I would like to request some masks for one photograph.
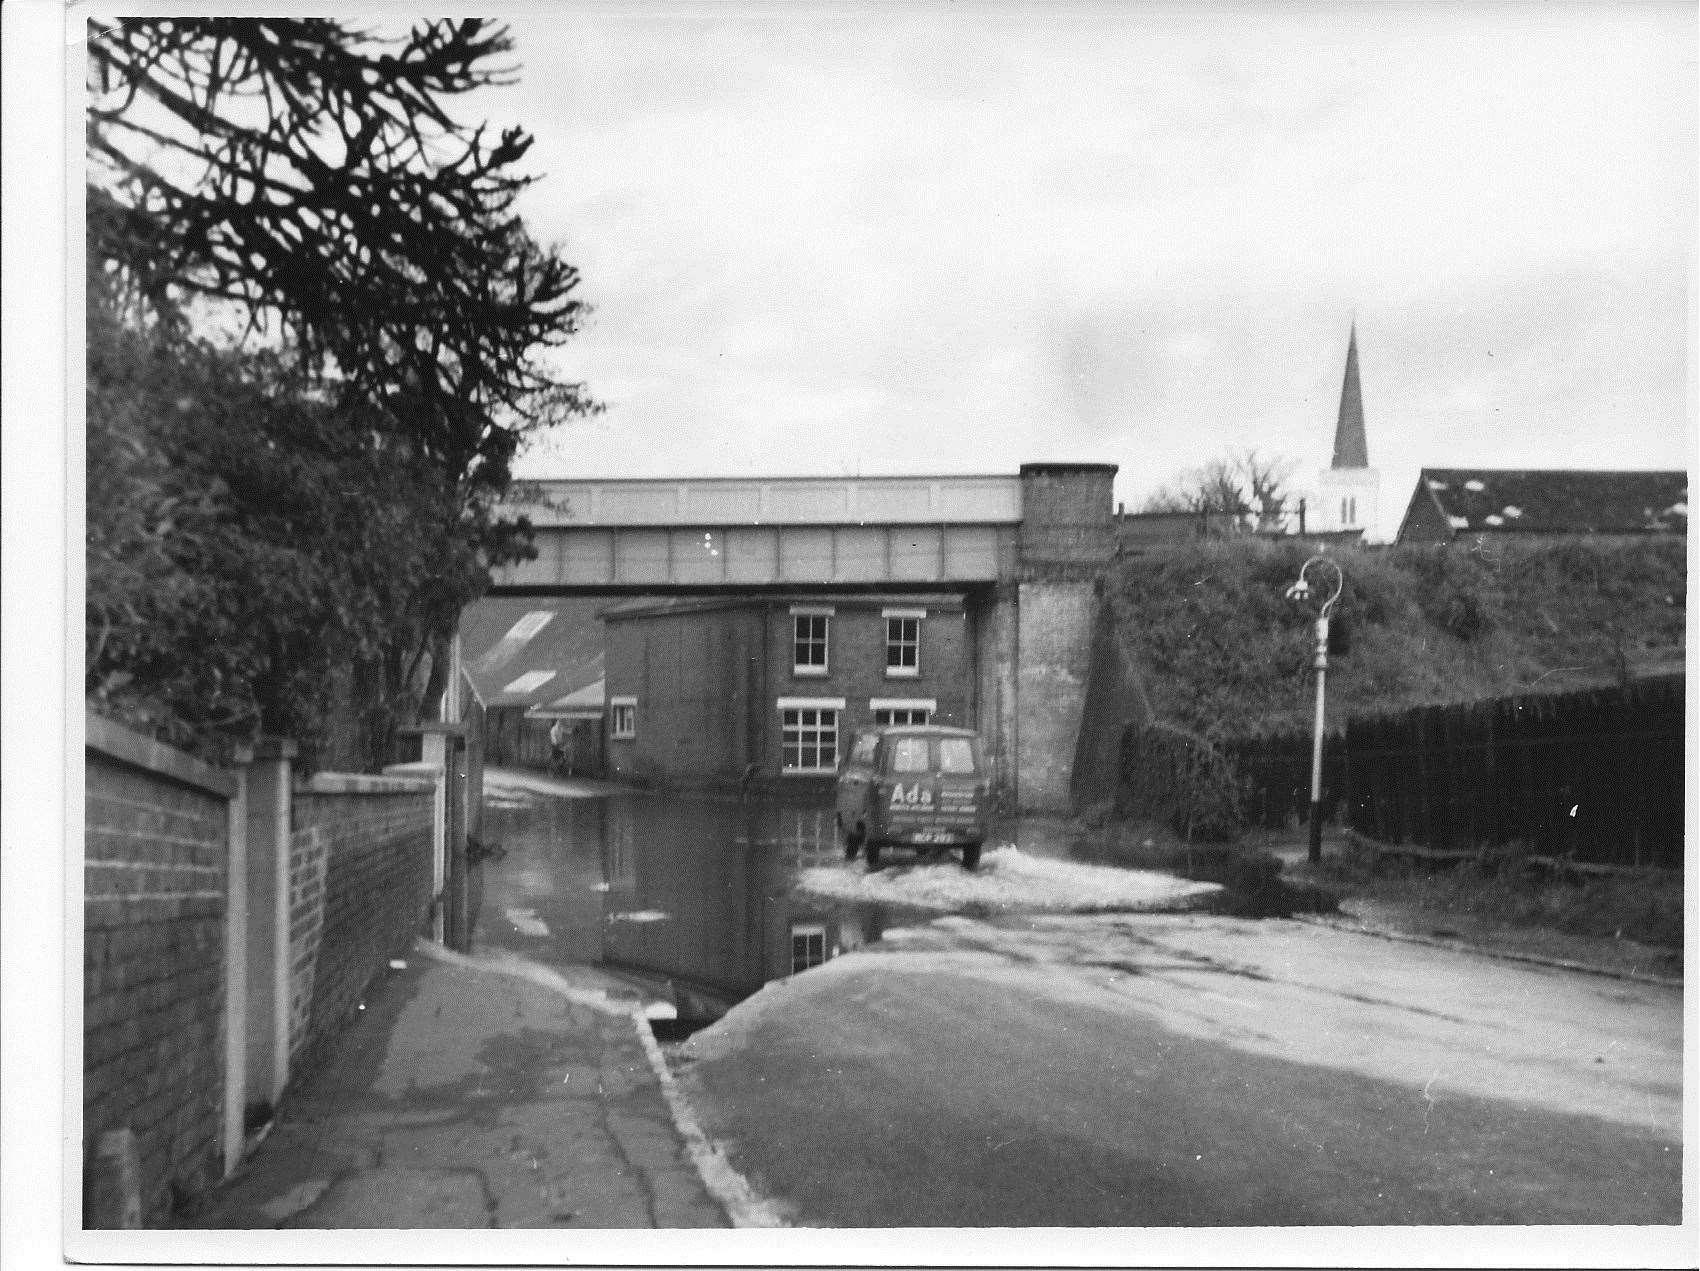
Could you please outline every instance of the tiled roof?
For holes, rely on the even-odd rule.
[[[603,678],[603,630],[595,611],[607,602],[597,598],[537,598],[487,597],[468,607],[461,619],[462,661],[485,707],[529,706],[552,701]]]
[[[1688,474],[1681,471],[1426,469],[1421,470],[1416,497],[1428,494],[1456,532],[1516,531],[1521,532],[1593,533],[1685,532],[1687,525]]]

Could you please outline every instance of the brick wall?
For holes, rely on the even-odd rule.
[[[325,1044],[358,1005],[371,979],[394,957],[405,952],[420,932],[429,910],[432,872],[433,797],[430,783],[412,779],[321,774],[292,794],[290,857],[290,1046],[292,1075],[310,1069]]]
[[[962,598],[927,597],[828,601],[834,611],[829,624],[828,675],[820,676],[796,674],[793,617],[788,604],[769,606],[768,689],[764,703],[765,767],[777,769],[780,746],[780,719],[774,700],[780,697],[845,697],[840,723],[840,747],[846,748],[855,730],[874,725],[873,699],[936,701],[932,723],[963,727],[974,727],[972,700],[976,689],[972,661],[973,646]],[[890,675],[887,669],[887,626],[884,609],[925,611],[919,627],[920,642],[917,675]]]
[[[1117,466],[1105,464],[1037,464],[1022,464],[1022,520],[1019,537],[1022,577],[1033,577],[1037,571],[1051,577],[1089,578],[1110,561],[1115,545],[1113,486]]]
[[[128,1127],[136,1137],[144,1225],[158,1225],[170,1211],[173,1190],[192,1195],[220,1177],[220,1132],[224,1082],[224,929],[230,798],[237,787],[231,776],[91,716],[88,722],[85,773],[83,1120],[84,1160],[90,1162],[104,1132]]]

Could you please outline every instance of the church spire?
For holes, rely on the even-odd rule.
[[[1336,469],[1347,468],[1368,468],[1367,449],[1354,320],[1351,331],[1331,466]]]

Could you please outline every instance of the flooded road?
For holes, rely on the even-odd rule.
[[[843,862],[830,805],[618,791],[590,797],[562,797],[491,782],[487,787],[483,840],[504,853],[476,867],[474,949],[501,949],[547,963],[597,965],[670,996],[683,1019],[711,1020],[766,984],[876,940],[894,916],[888,908],[798,895],[793,887],[802,869]]]

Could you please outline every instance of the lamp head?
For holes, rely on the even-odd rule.
[[[1309,585],[1302,575],[1299,580],[1287,588],[1285,595],[1289,600],[1301,602],[1308,600],[1311,594],[1311,590]]]

